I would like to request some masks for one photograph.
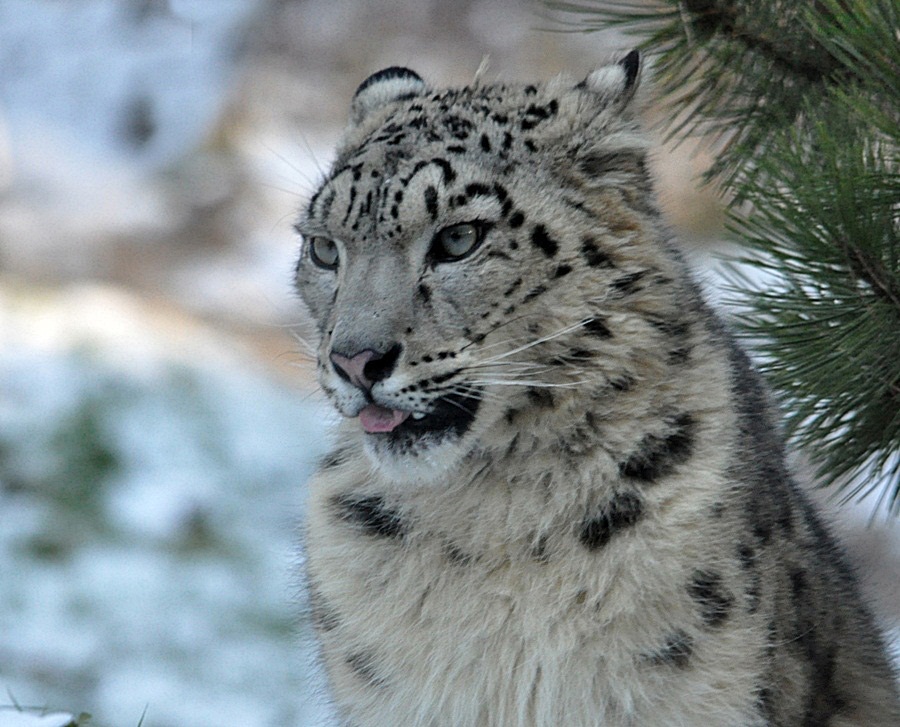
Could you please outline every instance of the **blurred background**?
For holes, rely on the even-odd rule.
[[[465,84],[489,56],[488,78],[536,79],[560,73],[585,74],[630,43],[617,34],[560,32],[573,17],[550,13],[542,3],[513,0],[0,0],[0,726],[14,705],[90,712],[97,727],[275,726],[328,724],[328,710],[312,658],[304,612],[295,599],[305,479],[326,445],[329,410],[315,392],[312,367],[294,335],[304,330],[303,310],[291,290],[291,271],[298,244],[290,226],[309,191],[326,169],[354,89],[370,73],[390,65],[409,65],[434,84]],[[723,212],[714,194],[693,181],[708,163],[703,150],[686,145],[660,148],[654,160],[662,207],[703,271],[722,238]],[[900,600],[894,578],[900,542],[861,527],[862,517],[841,515],[887,612]]]

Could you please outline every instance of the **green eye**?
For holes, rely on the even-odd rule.
[[[432,254],[435,260],[440,262],[457,260],[462,258],[474,251],[482,240],[484,231],[483,226],[478,223],[463,223],[444,228],[438,232],[432,243]]]
[[[333,270],[337,268],[339,260],[339,252],[336,243],[328,238],[320,237],[312,237],[309,241],[309,251],[312,262],[319,267],[326,269]]]

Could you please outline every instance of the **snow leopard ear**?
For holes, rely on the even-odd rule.
[[[358,124],[374,110],[391,102],[407,99],[420,95],[427,89],[426,84],[418,74],[408,68],[395,66],[381,70],[369,76],[358,88],[353,97],[351,108],[351,123]]]
[[[579,86],[596,94],[607,104],[614,103],[624,107],[634,95],[640,83],[641,67],[641,59],[640,54],[637,50],[633,50],[617,62],[600,68],[592,72]]]

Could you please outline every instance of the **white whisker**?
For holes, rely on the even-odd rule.
[[[553,333],[542,337],[504,353],[486,360],[492,362],[497,361],[555,339],[565,335],[584,326],[587,322],[587,319],[576,324],[568,326]]]
[[[472,384],[485,386],[489,385],[494,386],[521,386],[539,388],[573,388],[591,383],[590,378],[578,381],[554,383],[526,380],[516,380],[512,381],[506,380],[477,380],[472,382]]]

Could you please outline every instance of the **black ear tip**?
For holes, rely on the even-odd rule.
[[[387,81],[401,79],[418,83],[424,83],[423,79],[416,73],[410,69],[398,66],[392,66],[376,72],[365,79],[357,89],[354,96],[357,96],[372,85]]]
[[[623,68],[626,75],[626,89],[632,88],[637,78],[640,68],[640,52],[636,49],[631,51],[623,58],[618,62]]]

